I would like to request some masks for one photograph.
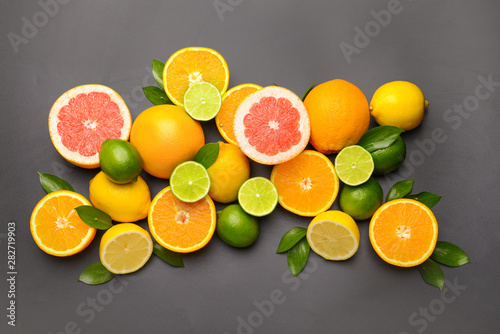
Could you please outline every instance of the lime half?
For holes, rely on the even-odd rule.
[[[372,175],[374,168],[374,164],[373,159],[370,153],[362,147],[357,145],[353,145],[343,148],[335,159],[335,169],[340,180],[346,184],[352,186],[357,186],[367,181]]]
[[[186,162],[179,164],[173,171],[170,178],[170,185],[172,193],[180,200],[184,202],[195,202],[205,197],[208,193],[210,186],[210,179],[207,171],[205,167],[199,163],[194,161],[186,161]]]
[[[221,107],[221,95],[217,88],[213,85],[207,82],[198,82],[191,85],[184,95],[184,107],[187,113],[194,119],[200,121],[205,121],[210,120],[216,116]]]
[[[269,180],[263,177],[255,177],[247,180],[240,188],[238,194],[238,201],[244,211],[251,215],[259,217],[270,214],[275,208],[278,202],[278,193],[273,183]]]

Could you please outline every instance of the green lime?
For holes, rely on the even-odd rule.
[[[381,185],[373,178],[371,178],[361,185],[355,186],[344,185],[340,195],[339,203],[342,210],[343,211],[352,217],[357,220],[365,220],[370,218],[381,205],[383,200],[383,191]]]
[[[210,120],[216,116],[220,109],[221,105],[221,96],[219,90],[213,85],[207,82],[199,82],[191,85],[184,95],[184,107],[187,113],[194,119],[200,121],[205,121]]]
[[[238,192],[238,201],[244,211],[251,215],[259,217],[270,214],[275,208],[278,202],[278,193],[273,183],[269,180],[263,177],[253,177],[243,183]]]
[[[367,181],[373,173],[374,167],[373,159],[369,152],[362,147],[357,145],[353,145],[343,148],[338,154],[335,160],[335,169],[340,180],[345,184],[353,186],[359,185]]]
[[[235,247],[246,247],[251,245],[256,241],[259,234],[259,227],[257,218],[245,212],[240,205],[234,204],[226,207],[225,209],[218,213],[216,229],[218,236],[226,243]]]
[[[405,158],[406,154],[406,146],[404,140],[399,136],[389,147],[371,152],[372,157],[374,162],[374,175],[380,175],[388,173],[393,171],[397,169],[403,162]]]
[[[130,142],[120,139],[106,139],[102,145],[99,154],[99,160],[101,169],[110,180],[116,183],[123,184],[136,181],[142,169],[143,164],[143,160],[138,150]]]
[[[205,167],[199,163],[194,161],[187,161],[178,165],[173,171],[170,178],[170,185],[172,193],[180,200],[184,202],[195,202],[203,198],[207,195],[210,188],[210,179],[207,171]]]

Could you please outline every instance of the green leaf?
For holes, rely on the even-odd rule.
[[[449,242],[441,241],[437,241],[436,246],[431,256],[432,259],[440,263],[448,266],[457,267],[472,262],[468,257],[466,253],[459,247]]]
[[[158,60],[153,59],[152,62],[152,73],[155,80],[159,86],[163,89],[163,77],[164,63]]]
[[[74,191],[74,190],[70,184],[66,181],[54,175],[45,173],[38,172],[40,182],[44,190],[48,193],[49,193],[60,190],[65,190]]]
[[[201,147],[198,152],[197,152],[195,157],[195,161],[201,164],[207,169],[216,161],[219,154],[219,142],[215,143],[208,143]]]
[[[115,275],[109,271],[104,267],[100,261],[90,265],[84,269],[79,278],[78,281],[91,285],[96,285],[101,284],[107,282],[112,279]]]
[[[406,195],[405,198],[413,199],[418,201],[424,204],[429,208],[431,208],[437,204],[440,200],[442,196],[436,195],[432,193],[428,192],[423,192],[416,194]]]
[[[357,145],[361,146],[371,153],[377,150],[386,148],[393,144],[394,142],[400,135],[404,130],[400,128],[393,126],[379,126],[370,130],[364,134],[358,142]]]
[[[169,104],[173,104],[163,90],[155,86],[148,86],[142,88],[145,95],[149,101],[155,105]]]
[[[104,212],[90,205],[83,205],[75,208],[81,220],[86,224],[91,227],[101,230],[106,230],[113,226],[111,217]]]
[[[424,262],[417,267],[426,282],[433,286],[438,287],[441,291],[444,286],[444,275],[440,266],[436,262],[429,258]]]
[[[182,258],[181,254],[171,251],[165,248],[155,241],[153,241],[153,253],[169,264],[173,266],[180,267],[184,267],[183,259]]]
[[[302,238],[299,242],[294,245],[288,252],[287,259],[289,268],[294,277],[297,277],[306,265],[309,253],[310,247],[306,238]]]
[[[392,186],[388,193],[386,198],[386,202],[388,202],[392,200],[402,198],[407,195],[411,192],[413,186],[414,180],[404,180],[396,183]]]
[[[310,85],[308,89],[306,90],[301,99],[303,102],[307,96],[314,87],[316,83],[316,80],[314,83]]]
[[[280,243],[277,250],[277,253],[282,253],[287,251],[297,244],[297,242],[301,240],[306,234],[307,233],[307,229],[302,227],[295,227],[285,233],[281,239]]]
[[[272,82],[274,86],[280,86],[274,82]]]

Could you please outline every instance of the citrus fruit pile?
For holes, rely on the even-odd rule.
[[[302,99],[288,89],[274,85],[265,87],[250,83],[240,84],[228,90],[229,70],[225,59],[215,50],[202,47],[187,47],[172,54],[165,63],[153,60],[153,73],[159,87],[144,87],[145,95],[156,105],[141,112],[133,122],[127,106],[116,92],[102,85],[86,85],[73,88],[57,99],[49,114],[49,133],[56,150],[70,163],[86,168],[102,168],[90,181],[89,193],[94,209],[84,197],[71,190],[58,190],[57,185],[68,185],[52,175],[50,181],[55,185],[33,210],[31,228],[34,240],[43,251],[56,256],[68,256],[81,251],[90,244],[98,228],[107,230],[101,238],[99,254],[102,266],[112,274],[122,274],[136,271],[146,264],[151,254],[182,253],[194,252],[206,246],[216,231],[222,241],[234,247],[247,247],[255,243],[259,234],[258,218],[271,214],[279,203],[282,208],[300,216],[314,217],[307,228],[292,229],[284,237],[280,250],[308,255],[309,248],[327,260],[345,260],[356,254],[360,241],[360,233],[356,221],[370,220],[369,237],[375,251],[386,262],[399,266],[415,266],[426,260],[433,252],[437,239],[437,222],[430,209],[416,199],[394,199],[383,204],[383,191],[375,176],[395,171],[403,162],[407,151],[401,134],[421,124],[427,103],[417,85],[403,81],[390,82],[377,89],[370,104],[361,90],[352,83],[338,78],[309,88]],[[168,185],[151,198],[149,186],[140,175],[143,171],[155,177],[168,180]],[[204,128],[212,121],[226,142],[205,143]],[[271,167],[269,175],[252,176],[250,161]],[[340,210],[331,210],[340,191]],[[380,126],[369,130],[371,115]],[[214,202],[229,205],[217,213]],[[146,217],[149,231],[137,225]]]

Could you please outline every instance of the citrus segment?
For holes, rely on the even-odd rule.
[[[205,246],[211,239],[214,233],[216,225],[216,210],[213,202],[208,195],[197,202],[191,203],[182,202],[173,195],[170,186],[159,192],[153,200],[148,216],[148,220],[150,231],[155,240],[164,247],[175,252],[186,253],[195,251]]]
[[[308,143],[310,134],[309,117],[302,101],[292,92],[282,87],[270,86],[257,91],[250,95],[241,103],[236,112],[233,126],[238,145],[245,154],[254,161],[264,164],[278,164],[290,160],[304,150]]]
[[[279,195],[279,202],[282,207],[289,211],[302,216],[315,216],[329,209],[335,200],[339,190],[339,181],[333,164],[328,157],[323,154],[316,151],[306,150],[294,158],[284,163],[274,166],[270,178],[276,187]]]
[[[221,97],[220,93],[215,86],[207,82],[199,82],[191,85],[189,89],[186,92],[184,98],[184,108],[189,115],[196,120],[201,121],[208,121],[216,116],[221,106]]]
[[[62,257],[75,254],[86,248],[94,238],[96,232],[96,228],[91,228],[82,221],[74,208],[83,205],[90,205],[89,201],[81,195],[70,191],[62,190],[49,193],[38,202],[33,211],[30,221],[30,227],[32,235],[37,245],[45,252],[51,255]]]
[[[263,177],[255,177],[247,180],[240,188],[238,194],[238,201],[244,211],[251,215],[259,217],[270,214],[275,208],[278,202],[278,193],[273,183],[269,180]]]
[[[424,262],[432,253],[436,245],[438,234],[438,227],[436,219],[434,215],[430,209],[422,203],[412,199],[397,199],[386,203],[379,208],[372,217],[369,228],[369,235],[372,246],[379,256],[385,261],[396,266],[407,267],[415,266]]]
[[[212,49],[203,47],[187,47],[176,52],[166,61],[163,73],[163,81],[164,89],[167,95],[172,102],[177,105],[182,106],[184,101],[184,95],[191,85],[197,82],[208,82],[215,86],[222,95],[227,89],[229,81],[229,70],[226,62],[222,56],[216,51]]]
[[[351,257],[356,253],[359,246],[360,235],[358,227],[353,219],[347,214],[340,211],[333,210],[324,212],[314,218],[308,227],[306,236],[312,250],[319,255],[328,260],[345,260]]]
[[[246,84],[238,85],[228,90],[222,97],[221,107],[215,118],[216,125],[223,138],[229,143],[237,145],[237,143],[233,128],[234,116],[237,109],[246,97],[263,87],[248,83]]]
[[[99,167],[99,151],[103,142],[107,139],[121,139],[128,140],[132,122],[130,113],[123,99],[111,88],[101,85],[92,84],[75,87],[59,97],[51,108],[49,115],[49,130],[51,139],[57,151],[69,162],[84,168],[94,168]]]
[[[346,184],[352,186],[357,186],[367,181],[372,175],[374,168],[374,164],[373,159],[369,152],[360,146],[356,145],[352,145],[342,149],[335,159],[335,166],[337,174],[340,180]]]
[[[170,181],[171,190],[177,198],[184,202],[195,202],[201,199],[207,195],[210,188],[210,178],[207,171],[204,166],[197,162],[193,161],[187,161],[177,166],[172,173]]]
[[[101,262],[106,269],[115,274],[126,274],[134,272],[143,267],[149,259],[153,251],[153,242],[148,232],[142,228],[135,224],[129,223],[122,223],[112,227],[105,232],[101,240],[99,252]]]

